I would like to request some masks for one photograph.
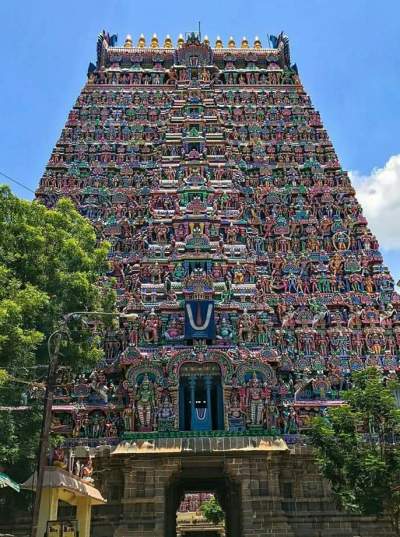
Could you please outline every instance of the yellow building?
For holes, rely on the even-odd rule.
[[[106,501],[97,489],[89,483],[78,478],[66,471],[57,467],[46,467],[44,477],[38,525],[38,533],[39,537],[43,537],[46,533],[48,522],[57,521],[58,517],[59,500],[71,505],[76,506],[76,518],[78,525],[79,533],[79,537],[90,537],[91,517],[91,510],[93,505],[98,505],[106,503]],[[23,489],[36,490],[36,474],[33,474],[22,486]],[[66,537],[65,531],[63,536]]]

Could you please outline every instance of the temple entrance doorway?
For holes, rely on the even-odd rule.
[[[240,486],[225,473],[223,462],[211,462],[210,459],[189,458],[182,462],[181,470],[171,478],[165,492],[165,537],[238,537],[242,536]],[[207,522],[199,513],[201,500],[213,495],[224,512],[224,519],[222,523],[214,525]]]
[[[223,397],[221,373],[218,365],[214,363],[194,364],[191,363],[182,365],[180,372],[179,393],[179,426],[181,431],[199,431],[224,430],[224,420]]]

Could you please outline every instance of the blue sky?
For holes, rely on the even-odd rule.
[[[0,78],[0,171],[18,179],[34,191],[36,187],[52,149],[59,136],[67,115],[84,83],[88,64],[95,59],[96,37],[103,28],[119,36],[120,43],[128,32],[136,39],[142,31],[148,39],[155,31],[162,40],[168,32],[175,40],[179,33],[197,29],[197,21],[201,21],[203,34],[207,34],[213,42],[218,34],[226,42],[231,34],[237,41],[245,34],[250,40],[258,34],[265,43],[267,34],[278,34],[282,29],[290,37],[292,60],[298,64],[302,81],[321,115],[344,168],[350,171],[372,229],[380,240],[385,259],[397,281],[400,277],[400,115],[400,40],[399,36],[400,2],[396,0],[277,0],[230,0],[175,1],[99,0],[19,0],[0,0],[0,17],[2,24],[2,52]],[[12,184],[13,192],[24,197],[32,197],[31,193]]]

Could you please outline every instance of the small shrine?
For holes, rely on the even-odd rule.
[[[100,492],[93,486],[91,479],[85,478],[80,478],[57,466],[47,466],[44,471],[43,488],[41,498],[41,502],[37,530],[39,535],[46,535],[50,537],[62,536],[60,531],[61,527],[57,525],[59,508],[59,502],[61,501],[69,505],[76,507],[76,514],[73,518],[73,521],[65,521],[63,526],[68,526],[67,531],[73,537],[77,536],[82,537],[90,537],[92,506],[105,504],[106,500],[102,496]],[[22,489],[36,490],[36,474],[33,474],[26,482],[22,484]],[[63,530],[63,535],[66,537],[67,533]],[[55,533],[52,534],[52,528]]]

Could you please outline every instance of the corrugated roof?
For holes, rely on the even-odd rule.
[[[100,491],[91,485],[77,478],[71,474],[65,471],[55,467],[46,467],[44,475],[43,488],[59,488],[67,490],[78,496],[85,496],[91,498],[94,505],[107,503],[106,501],[102,496]],[[36,484],[37,478],[36,472],[21,485],[22,488],[32,490],[36,490]]]

